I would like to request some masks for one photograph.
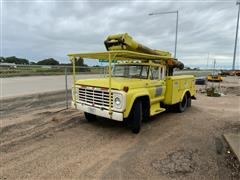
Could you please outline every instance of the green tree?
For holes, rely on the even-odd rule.
[[[5,58],[4,57],[0,57],[0,62],[2,62],[0,63],[5,62]]]
[[[75,65],[78,66],[87,66],[85,65],[84,64],[84,60],[81,58],[80,58],[76,60]]]
[[[37,63],[32,61],[31,60],[30,65],[36,65]]]
[[[26,59],[18,58],[14,56],[10,56],[12,57],[6,57],[4,60],[5,63],[9,63],[22,64],[29,64],[29,61]]]
[[[59,65],[59,62],[56,60],[52,58],[48,58],[50,59],[45,59],[37,62],[38,65]]]

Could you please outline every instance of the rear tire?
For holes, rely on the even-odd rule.
[[[140,132],[142,120],[143,119],[142,108],[142,101],[140,100],[136,100],[132,108],[132,114],[131,125],[131,129],[133,133],[138,134]]]
[[[188,103],[188,99],[187,94],[185,94],[182,101],[177,104],[177,109],[179,113],[180,113],[184,112],[186,108]]]
[[[187,107],[191,107],[191,98],[190,95],[187,99]]]
[[[96,120],[96,115],[91,114],[86,112],[84,112],[85,117],[88,122],[92,122]]]

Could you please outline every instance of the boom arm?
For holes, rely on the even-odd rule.
[[[161,51],[153,50],[137,42],[130,36],[126,33],[124,34],[120,34],[112,35],[108,36],[106,40],[104,42],[105,45],[107,50],[129,50],[133,51],[138,52],[155,55],[165,56],[171,58],[171,54],[170,53],[165,51]]]
[[[173,58],[169,52],[165,51],[154,50],[147,47],[137,42],[130,36],[126,33],[124,34],[120,34],[112,35],[108,36],[106,40],[104,42],[105,46],[108,51],[112,51],[127,50],[136,52],[149,54],[154,55],[163,56],[161,57],[169,58],[169,61],[167,61],[167,65],[171,68],[175,68],[176,67],[180,69],[183,69],[184,65],[181,62],[174,59]]]

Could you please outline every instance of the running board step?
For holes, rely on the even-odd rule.
[[[159,104],[155,104],[151,106],[150,112],[150,116],[153,116],[160,113],[164,112],[166,109],[165,108],[161,108]]]

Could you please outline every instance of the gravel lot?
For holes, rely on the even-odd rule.
[[[225,79],[221,86],[226,95],[221,97],[208,97],[204,94],[198,93],[197,100],[192,102],[192,107],[187,109],[184,113],[167,112],[154,117],[148,122],[143,123],[141,134],[133,134],[119,122],[101,119],[93,123],[86,122],[82,113],[73,109],[63,110],[64,102],[60,94],[54,93],[47,97],[51,98],[46,102],[41,96],[4,101],[1,108],[2,115],[0,126],[0,179],[123,179],[218,179],[240,179],[240,167],[231,152],[227,153],[229,149],[221,136],[225,132],[240,131],[240,97],[238,93],[239,86],[239,78],[230,77]],[[44,102],[39,103],[40,99]]]

